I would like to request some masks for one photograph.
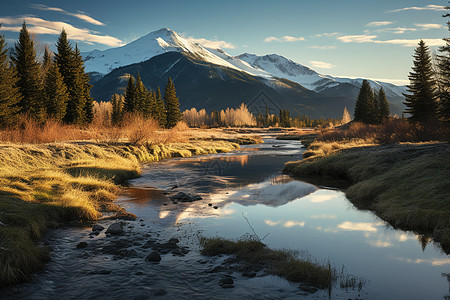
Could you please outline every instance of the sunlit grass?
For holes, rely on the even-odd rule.
[[[173,157],[187,157],[200,154],[227,152],[239,148],[238,144],[229,141],[194,141],[187,143],[156,144],[146,143],[141,144],[121,143],[105,143],[83,142],[40,144],[8,144],[0,145],[0,276],[0,285],[8,285],[28,279],[33,272],[42,266],[42,261],[46,256],[45,251],[37,246],[35,242],[41,238],[46,229],[68,221],[79,221],[83,222],[95,220],[102,216],[102,211],[112,211],[125,216],[125,211],[113,202],[121,190],[119,184],[140,175],[140,163],[157,161]]]

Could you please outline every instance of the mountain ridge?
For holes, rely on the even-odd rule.
[[[251,78],[251,82],[262,90],[267,90],[260,87],[261,83],[275,92],[277,100],[282,102],[286,109],[291,109],[302,114],[300,107],[309,111],[314,111],[314,115],[320,115],[313,106],[323,107],[322,103],[329,103],[330,108],[341,109],[336,103],[340,103],[349,106],[349,99],[355,99],[363,79],[340,78],[321,74],[310,68],[277,54],[271,54],[260,56],[248,53],[232,56],[221,49],[213,49],[204,47],[197,43],[181,36],[174,31],[167,28],[161,28],[142,37],[124,46],[101,51],[95,50],[82,54],[85,58],[85,70],[91,74],[91,82],[94,86],[93,93],[94,98],[99,97],[104,99],[119,88],[110,86],[111,91],[103,91],[97,85],[105,87],[103,78],[112,74],[119,76],[125,75],[124,70],[137,70],[144,66],[159,69],[153,63],[162,63],[165,59],[153,59],[159,56],[173,52],[180,53],[194,64],[200,64],[210,72],[212,76],[223,81],[232,80],[233,76],[241,78]],[[398,114],[402,112],[403,93],[407,88],[383,82],[368,80],[374,89],[384,88],[393,112]],[[171,71],[180,61],[171,61],[171,65],[164,65],[166,69],[151,74],[153,78],[165,78],[167,74],[171,74],[177,86],[177,74]],[[193,68],[187,61],[183,60],[183,65],[202,74],[184,74],[183,76],[192,77],[199,76],[198,80],[203,81],[205,85],[209,80],[204,75],[204,69]],[[242,97],[236,91],[230,92],[222,91],[234,97]],[[216,95],[217,101],[235,102]],[[185,98],[195,97],[195,93],[201,93],[193,90],[194,95],[183,94]],[[323,116],[331,115],[330,109],[325,108]],[[215,95],[208,87],[197,86],[199,89],[205,88]],[[230,76],[222,75],[228,72],[236,75]],[[204,103],[204,107],[214,107],[208,103]],[[196,102],[199,108],[203,108],[201,102]],[[216,103],[215,107],[222,107],[222,103]],[[152,59],[153,64],[144,63]],[[218,85],[214,82],[219,90],[223,88]],[[123,84],[119,81],[113,81],[117,84]],[[224,81],[222,86],[229,86]],[[203,94],[200,98],[206,100]],[[314,97],[317,101],[311,102]]]

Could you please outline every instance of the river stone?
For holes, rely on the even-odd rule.
[[[161,256],[155,251],[153,252],[151,252],[145,259],[148,261],[154,262],[158,262],[161,261]]]
[[[76,246],[77,250],[78,249],[86,248],[88,244],[87,243],[83,241],[83,242],[78,243]]]
[[[170,197],[170,200],[175,201],[177,200],[183,202],[192,202],[194,201],[193,197],[183,192],[178,192],[178,193]]]
[[[106,233],[109,233],[115,235],[120,235],[124,233],[124,231],[121,223],[114,223],[110,225],[106,231]]]
[[[230,277],[226,277],[222,278],[219,282],[219,285],[223,286],[223,285],[227,284],[231,284],[231,286],[234,282],[232,278]]]
[[[95,232],[99,231],[99,232],[103,230],[104,228],[103,226],[96,224],[94,226],[93,224],[92,231]]]
[[[170,238],[172,239],[169,239],[168,243],[175,243],[175,244],[179,243],[179,239],[175,238]]]

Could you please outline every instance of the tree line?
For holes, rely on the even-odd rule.
[[[334,125],[340,124],[343,122],[348,122],[349,120],[344,121],[342,120],[327,118],[312,119],[308,116],[304,115],[293,117],[290,116],[290,111],[281,109],[278,115],[270,113],[267,107],[265,113],[259,113],[255,116],[249,111],[247,106],[243,102],[237,109],[229,108],[222,110],[214,110],[210,113],[207,113],[205,109],[197,110],[196,108],[192,108],[183,112],[183,119],[189,126],[196,127],[208,126],[213,127],[235,126],[240,127],[248,127],[252,126],[268,128],[269,127],[307,127],[328,126],[330,123]]]
[[[413,57],[413,66],[411,71],[408,76],[410,83],[407,87],[407,93],[403,94],[405,98],[404,103],[406,107],[405,113],[411,123],[435,124],[439,121],[449,124],[450,120],[450,38],[444,38],[445,45],[438,48],[439,53],[436,57],[436,63],[433,62],[429,47],[421,39],[415,50]],[[356,100],[354,120],[370,124],[380,123],[389,117],[389,108],[385,94],[382,88],[377,92],[373,92],[368,81],[364,80]],[[442,16],[447,19],[450,15],[447,13]],[[450,31],[450,21],[447,21],[448,30]],[[445,9],[450,10],[449,5]]]
[[[88,74],[84,71],[84,62],[76,44],[74,49],[67,37],[66,33],[63,29],[56,43],[57,52],[53,54],[46,46],[42,60],[37,57],[35,42],[28,31],[24,21],[20,31],[18,41],[9,55],[4,35],[0,35],[0,126],[4,127],[13,124],[19,114],[26,114],[38,122],[42,122],[49,118],[59,120],[69,124],[87,124],[93,121],[93,99],[89,94],[91,87]]]
[[[161,94],[159,86],[156,91],[148,90],[143,83],[139,74],[138,74],[136,79],[131,75],[129,75],[127,86],[123,95],[115,94],[111,97],[112,111],[111,119],[113,124],[120,124],[125,114],[140,114],[146,119],[153,118],[161,127],[170,128],[174,127],[181,119],[182,117],[179,107],[179,100],[176,94],[175,86],[170,76],[165,87],[163,99]]]

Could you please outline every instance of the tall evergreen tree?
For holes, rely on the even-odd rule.
[[[142,111],[144,118],[150,118],[152,117],[152,113],[154,110],[155,102],[154,93],[151,91],[146,91],[143,105],[142,110]]]
[[[127,86],[125,92],[125,97],[124,102],[123,109],[125,112],[132,113],[136,112],[137,108],[137,102],[136,104],[137,95],[137,91],[136,86],[135,79],[131,74],[129,77]]]
[[[162,98],[159,86],[158,87],[155,96],[154,116],[154,117],[158,122],[161,127],[165,127],[166,125],[166,116],[164,104],[164,100]]]
[[[139,73],[136,79],[136,101],[135,99],[136,105],[136,111],[142,114],[143,116],[148,117],[150,111],[150,107],[147,106],[148,102],[147,100],[148,96],[148,91],[143,83],[141,79],[140,75]]]
[[[436,83],[434,77],[434,73],[432,68],[430,52],[429,49],[421,39],[415,51],[412,72],[409,73],[410,84],[406,86],[409,94],[403,94],[405,97],[405,102],[403,102],[408,108],[404,111],[410,115],[409,120],[413,122],[427,122],[436,120]]]
[[[438,83],[439,87],[439,115],[441,120],[445,122],[450,122],[450,38],[449,37],[442,39],[445,41],[445,45],[440,47],[439,48],[440,55],[438,55],[438,59],[439,81]],[[450,12],[442,16],[446,18],[450,18]],[[450,32],[450,21],[447,21],[447,26]],[[446,8],[448,11],[450,8],[448,5]]]
[[[45,117],[42,94],[43,88],[43,83],[40,70],[40,65],[36,57],[36,52],[34,42],[27,29],[25,21],[23,22],[18,41],[15,46],[15,50],[12,57],[17,72],[18,80],[18,87],[23,99],[19,104],[22,113],[30,114],[36,121],[43,121]]]
[[[79,59],[69,42],[65,30],[62,30],[56,45],[58,51],[55,54],[55,59],[68,91],[69,97],[67,105],[66,114],[63,119],[67,123],[82,124],[85,120],[85,115],[84,111],[86,103],[85,98],[85,90],[82,71],[81,72]]]
[[[48,71],[52,63],[52,53],[50,49],[46,46],[44,50],[43,60],[41,66],[41,73],[43,78],[45,78]]]
[[[385,120],[389,118],[390,114],[390,109],[389,104],[387,100],[386,95],[383,88],[381,87],[377,94],[378,102],[378,118],[379,122],[383,122]]]
[[[176,97],[176,92],[174,84],[171,78],[169,76],[168,82],[165,88],[164,98],[164,102],[166,115],[166,126],[167,128],[171,128],[175,126],[181,119],[181,114],[179,108],[179,101],[177,95]]]
[[[83,111],[83,122],[88,124],[92,122],[94,117],[93,108],[94,104],[93,99],[90,95],[90,91],[93,86],[89,83],[90,79],[89,75],[85,71],[84,62],[80,52],[76,44],[74,55],[75,63],[75,67],[77,71],[77,75],[80,76],[80,81],[81,83],[79,88],[82,90],[82,97],[84,102]]]
[[[112,99],[111,97],[112,109],[111,119],[113,124],[118,124],[122,121],[123,103],[123,95],[113,94]]]
[[[56,63],[50,63],[50,65],[45,78],[44,91],[44,95],[46,111],[48,117],[54,119],[58,120],[62,120],[66,114],[67,103],[69,99],[69,96],[62,76],[59,71],[58,67]]]
[[[3,35],[0,35],[0,126],[3,127],[11,124],[16,116],[20,109],[18,105],[21,99],[21,96],[17,87],[17,79],[15,71],[10,65],[8,57],[5,39]]]
[[[367,80],[363,80],[356,102],[355,107],[354,116],[354,120],[356,121],[370,124],[375,122],[375,118],[374,95],[369,83]]]

